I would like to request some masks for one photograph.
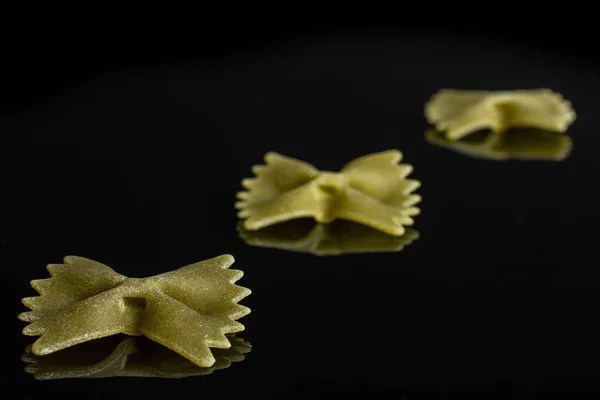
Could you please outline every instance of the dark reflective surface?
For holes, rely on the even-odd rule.
[[[572,388],[597,387],[600,382],[599,328],[595,318],[600,300],[596,262],[600,196],[595,177],[600,166],[597,99],[600,87],[596,66],[552,51],[544,52],[469,36],[342,34],[305,38],[212,60],[121,69],[82,80],[76,88],[44,104],[1,119],[0,168],[3,172],[0,268],[3,285],[4,385],[22,398],[170,397],[189,391],[213,398],[275,393],[311,397],[327,392],[383,392],[388,396],[419,398],[418,393],[493,392],[503,399],[518,391],[577,393]],[[45,265],[73,254],[120,266],[119,273],[140,278],[225,253],[236,256],[235,268],[244,270],[243,285],[254,292],[243,303],[253,310],[243,321],[253,351],[244,362],[209,376],[180,379],[86,379],[37,381],[22,369],[22,350],[31,340],[20,333],[24,325],[15,316],[25,310],[19,299],[33,294],[28,281],[46,276]],[[355,157],[397,147],[414,170],[411,176],[420,181],[421,214],[414,219],[419,238],[401,251],[326,257],[248,245],[238,235],[234,196],[253,165],[271,149],[334,172]],[[465,157],[431,144],[424,137],[423,104],[442,87],[489,90],[549,87],[571,101],[578,117],[568,131],[574,149],[563,162],[503,162]]]
[[[432,129],[428,129],[424,134],[428,142],[466,156],[494,160],[508,160],[512,159],[561,161],[568,157],[572,150],[572,141],[568,134],[557,133],[531,128],[521,128],[519,129],[511,129],[502,133],[483,131],[478,132],[456,141],[447,140],[443,134]]]
[[[237,228],[240,236],[248,245],[261,247],[274,248],[294,252],[310,253],[318,256],[378,252],[395,252],[403,250],[405,246],[409,245],[420,237],[417,230],[407,227],[404,235],[398,236],[393,236],[363,225],[349,221],[337,220],[329,224],[316,223],[313,219],[299,219],[290,221],[253,231],[244,229],[241,222]]]
[[[228,368],[234,363],[243,361],[251,349],[251,344],[236,336],[228,336],[231,346],[227,349],[211,349],[216,361],[212,367],[199,367],[180,355],[142,336],[130,337],[121,335],[99,339],[85,343],[45,356],[37,356],[32,353],[29,345],[21,359],[28,364],[25,369],[39,380],[78,378],[142,377],[151,378],[179,378],[209,375],[215,371]]]

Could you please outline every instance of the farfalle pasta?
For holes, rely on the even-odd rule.
[[[433,125],[437,131],[443,132],[448,140],[457,140],[480,130],[488,129],[494,132],[502,132],[511,128],[537,128],[557,132],[564,132],[577,117],[570,103],[559,94],[548,89],[515,90],[506,91],[463,90],[443,89],[432,97],[425,107],[425,115],[429,123]]]
[[[23,330],[23,335],[40,336],[33,344],[31,350],[35,355],[46,355],[91,340],[118,334],[137,336],[142,335],[174,351],[201,367],[210,367],[216,361],[209,348],[228,348],[231,344],[225,335],[242,331],[245,327],[236,320],[250,313],[250,309],[237,303],[251,293],[249,289],[234,284],[244,275],[242,271],[228,269],[235,259],[230,255],[223,255],[169,272],[146,278],[129,278],[119,274],[107,266],[86,258],[70,256],[65,258],[64,264],[53,264],[46,266],[52,278],[31,281],[31,286],[39,292],[41,296],[24,298],[23,303],[33,311],[21,313],[18,318],[29,323]]]
[[[412,192],[420,186],[420,181],[405,178],[413,171],[413,166],[406,164],[399,164],[403,154],[395,149],[360,157],[345,165],[340,172],[320,171],[310,164],[272,152],[265,154],[265,165],[254,166],[252,170],[257,177],[242,180],[242,185],[246,190],[236,194],[239,200],[234,206],[239,210],[238,217],[244,220],[244,228],[248,230],[256,230],[278,223],[298,218],[310,217],[321,223],[329,223],[337,219],[343,219],[366,225],[392,235],[399,236],[405,234],[405,227],[414,224],[413,217],[419,214],[420,210],[415,206],[422,198]]]

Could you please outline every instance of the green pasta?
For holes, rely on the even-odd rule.
[[[209,348],[228,348],[231,344],[225,335],[243,331],[245,327],[236,320],[250,313],[249,308],[236,304],[252,292],[248,289],[234,284],[243,276],[243,271],[227,269],[235,262],[230,254],[217,257],[183,267],[177,270],[146,278],[129,278],[119,274],[107,266],[85,258],[69,256],[64,259],[65,264],[50,264],[47,268],[52,278],[31,281],[32,286],[41,296],[24,298],[23,303],[33,311],[21,313],[18,318],[29,323],[23,330],[23,335],[40,336],[33,344],[31,350],[34,355],[46,355],[88,341],[122,333],[133,336],[144,336],[174,351],[201,367],[210,367],[216,362]]]
[[[425,115],[429,123],[434,126],[436,130],[445,134],[445,138],[452,141],[457,140],[480,130],[488,129],[494,132],[503,132],[511,128],[536,128],[556,132],[565,132],[576,117],[570,103],[559,94],[548,89],[502,91],[464,90],[442,89],[432,97],[425,107]]]
[[[236,194],[239,200],[234,206],[239,210],[238,217],[244,220],[244,229],[255,230],[293,219],[309,217],[320,223],[328,224],[338,219],[347,220],[366,225],[391,235],[402,236],[405,232],[405,226],[414,225],[413,217],[421,212],[415,205],[421,201],[421,196],[412,193],[421,185],[419,181],[405,178],[413,171],[413,166],[406,164],[398,164],[402,158],[402,153],[396,150],[391,150],[360,157],[345,165],[339,173],[326,171],[320,171],[308,163],[271,152],[265,155],[265,165],[254,166],[252,170],[257,177],[242,180],[242,184],[246,190]]]

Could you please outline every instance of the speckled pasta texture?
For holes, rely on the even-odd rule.
[[[235,284],[243,275],[242,271],[229,269],[235,260],[230,254],[217,257],[183,267],[177,270],[146,278],[129,278],[117,273],[106,265],[84,258],[71,256],[64,258],[64,264],[50,264],[47,268],[52,278],[31,281],[32,286],[41,296],[24,298],[23,303],[32,310],[19,315],[19,319],[31,323],[22,330],[25,335],[40,336],[33,344],[31,350],[34,355],[46,355],[88,341],[121,333],[133,336],[144,336],[174,351],[201,367],[209,367],[216,361],[209,348],[227,348],[231,345],[226,335],[244,330],[244,326],[235,320],[248,314],[251,310],[236,303],[250,294],[250,290]]]

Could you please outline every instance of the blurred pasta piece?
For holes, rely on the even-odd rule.
[[[228,269],[234,262],[233,256],[225,254],[171,271],[145,278],[129,278],[98,262],[81,257],[69,256],[64,258],[64,264],[51,264],[46,266],[52,278],[31,281],[32,286],[41,296],[23,298],[23,303],[32,310],[18,315],[20,319],[30,323],[23,330],[24,335],[40,336],[32,345],[31,350],[35,355],[44,356],[92,340],[118,334],[137,336],[142,335],[171,349],[201,367],[210,367],[215,362],[211,348],[229,348],[230,342],[225,335],[243,331],[245,327],[237,320],[250,313],[250,309],[237,303],[252,292],[248,289],[235,284],[244,275],[241,270]]]
[[[570,102],[565,100],[561,95],[548,89],[500,91],[466,90],[442,89],[431,98],[425,105],[425,115],[429,123],[434,126],[437,131],[443,133],[446,139],[451,141],[460,139],[481,130],[490,130],[494,132],[503,132],[511,128],[535,128],[555,132],[565,132],[576,117]]]

